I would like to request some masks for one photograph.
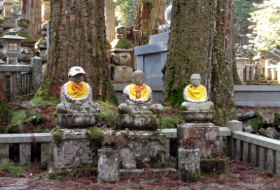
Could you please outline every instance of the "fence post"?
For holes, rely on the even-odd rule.
[[[16,96],[18,96],[22,94],[22,81],[21,72],[12,72],[12,79],[10,83],[11,97],[11,101],[15,101],[16,100]]]
[[[39,88],[41,84],[42,76],[42,59],[39,57],[36,56],[31,59],[32,73],[32,93],[34,93],[35,94]]]
[[[268,76],[268,65],[269,61],[267,60],[265,60],[265,80],[267,80]]]
[[[228,121],[226,126],[230,129],[232,133],[236,131],[242,131],[243,128],[242,123],[242,122],[235,120],[230,120],[232,121]],[[233,135],[231,135],[230,140],[229,142],[228,140],[227,146],[229,146],[229,148],[227,148],[228,154],[229,155],[232,157],[234,157],[236,154],[236,148],[237,148],[235,143],[234,142]]]

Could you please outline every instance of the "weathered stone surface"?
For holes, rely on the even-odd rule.
[[[122,66],[127,65],[129,64],[131,60],[131,56],[129,52],[115,52],[117,53],[112,53],[110,58],[111,62],[112,62],[116,65]]]
[[[244,127],[244,131],[248,133],[252,133],[253,131],[253,129],[251,125],[250,124]]]
[[[11,125],[8,130],[8,133],[12,134],[13,133],[22,133],[23,132],[24,124],[22,123],[18,123],[20,124]]]
[[[33,142],[31,134],[30,133],[28,134],[0,134],[0,144],[7,143],[31,143]],[[37,142],[51,142],[51,134],[49,133],[33,133],[32,135],[35,137]]]
[[[91,114],[85,113],[76,113],[62,114],[58,113],[56,119],[57,124],[64,128],[72,128],[81,127],[86,128],[84,127],[92,126],[96,124],[98,119],[100,115],[100,113],[89,113]]]
[[[262,123],[265,124],[273,124],[274,122],[275,116],[273,111],[269,111],[263,110],[265,111],[260,111],[258,112],[261,117],[262,115]]]
[[[0,144],[0,163],[3,164],[1,163],[9,158],[9,144],[7,143],[3,144]]]
[[[242,123],[242,122],[236,120],[232,120],[227,122],[227,127],[233,132],[238,131],[242,131],[242,126],[243,128]]]
[[[179,180],[191,182],[189,181],[196,181],[199,179],[200,175],[200,156],[199,149],[183,149],[179,148],[178,151],[178,170]]]
[[[266,128],[268,129],[261,128],[259,131],[261,134],[266,136],[270,138],[275,138],[276,134],[277,134],[277,132],[274,128],[270,127]]]
[[[208,101],[206,102],[199,102],[195,103],[191,102],[184,102],[181,104],[181,108],[184,110],[191,111],[208,111],[214,108],[214,106],[213,102]]]
[[[52,150],[51,143],[41,143],[41,165],[47,165],[51,163],[52,161]]]
[[[183,117],[186,122],[193,121],[212,121],[214,116],[213,113],[213,111],[182,111],[182,115]]]
[[[178,140],[181,140],[185,135],[190,128],[196,129],[198,141],[198,144],[195,146],[200,149],[200,154],[201,158],[214,158],[217,156],[215,155],[220,155],[220,151],[219,132],[219,127],[218,127],[211,123],[185,123],[178,126]]]
[[[18,60],[21,61],[26,62],[30,62],[33,57],[34,57],[34,53],[32,49],[29,47],[25,46],[21,46],[20,53],[18,57]]]
[[[42,77],[45,77],[47,70],[47,64],[46,63],[42,65]]]
[[[41,37],[38,42],[37,42],[35,46],[36,46],[36,48],[40,49],[40,53],[41,53],[41,49],[47,49],[47,37]]]
[[[130,131],[130,135],[127,138],[127,143],[120,149],[121,163],[121,168],[128,169],[133,169],[137,168],[139,169],[143,169],[143,165],[148,165],[153,168],[165,168],[166,150],[166,136],[158,131]],[[123,131],[119,132],[120,133]]]
[[[31,59],[32,73],[32,90],[35,95],[37,91],[38,91],[41,84],[42,78],[42,59],[36,56]]]
[[[57,145],[58,144],[53,144],[54,147],[53,150],[54,166],[56,170],[67,168],[72,168],[85,164],[87,165],[96,164],[97,160],[97,155],[96,150],[97,148],[91,145],[89,139],[88,141],[87,133],[90,131],[83,129],[72,129],[68,130],[64,130],[64,131],[61,144]]]
[[[103,150],[99,149],[98,152],[98,183],[118,183],[120,174],[119,165],[120,159],[118,150]]]
[[[114,83],[131,83],[132,79],[133,69],[132,67],[122,66],[116,66],[114,69]]]
[[[256,115],[254,111],[250,110],[248,110],[238,109],[237,111],[238,115],[238,119],[239,121],[243,121],[254,117]]]
[[[31,163],[31,143],[20,143],[19,158],[20,156],[20,165],[30,165]]]
[[[26,65],[0,65],[0,73],[1,71],[10,72],[29,72],[33,69],[30,66]]]
[[[160,116],[153,114],[119,114],[118,117],[118,125],[120,129],[124,129],[126,128],[130,129],[147,130],[154,130],[161,126],[161,120]]]
[[[6,16],[2,19],[4,19],[3,28],[5,29],[16,28],[17,26],[17,25],[14,18],[10,16]]]

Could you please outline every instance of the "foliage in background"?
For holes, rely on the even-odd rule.
[[[280,1],[278,0],[266,0],[261,4],[254,4],[255,6],[258,10],[257,10],[252,13],[251,12],[251,17],[250,21],[251,21],[255,24],[249,28],[253,28],[253,32],[256,36],[257,37],[253,40],[256,45],[259,49],[270,49],[270,46],[276,48],[280,48]]]
[[[250,1],[246,0],[235,0],[234,3],[234,18],[236,23],[249,23],[250,13],[251,13],[257,9]]]
[[[21,13],[21,0],[11,0],[12,4],[13,3],[11,11],[11,16],[15,18],[16,19],[18,19],[20,17]]]

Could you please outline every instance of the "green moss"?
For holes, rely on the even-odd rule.
[[[211,174],[215,172],[218,172],[218,174],[221,174],[225,173],[226,161],[223,159],[201,159],[200,162],[200,166],[201,174],[205,175],[205,174],[207,175]]]
[[[45,85],[41,85],[35,96],[29,103],[34,106],[44,104],[49,104],[56,105],[60,103],[60,101],[57,97],[53,96],[47,96],[46,90],[44,86]]]
[[[28,43],[34,43],[35,41],[35,40],[31,35],[27,33],[20,32],[15,35],[20,36],[28,39],[27,40],[23,42]]]
[[[191,171],[186,170],[183,168],[179,168],[179,172],[181,177],[181,180],[185,182],[195,182],[199,180],[200,176],[200,169],[196,168],[194,173],[190,172]]]
[[[4,21],[1,17],[0,19],[0,23],[2,23],[3,25]]]
[[[63,132],[60,127],[61,126],[58,126],[52,130],[51,133],[52,139],[52,143],[55,144],[59,145],[62,141]]]
[[[254,132],[257,132],[259,127],[261,124],[263,119],[262,116],[261,116],[257,113],[256,112],[256,117],[251,120],[251,125],[253,129]]]
[[[93,142],[98,146],[102,146],[102,143],[105,137],[105,136],[104,132],[97,127],[91,127],[90,129],[89,127],[90,133],[87,134],[89,140]]]
[[[274,119],[274,123],[275,125],[279,125],[280,124],[279,121],[280,117],[280,113],[278,112],[274,112],[275,118]]]
[[[183,90],[174,90],[173,92],[173,96],[171,98],[170,102],[173,107],[178,107],[180,106],[183,101],[184,103]]]
[[[30,22],[30,20],[25,18],[20,18],[16,20],[18,21],[16,22],[25,22],[29,24]]]
[[[49,174],[49,179],[52,180],[56,180],[66,177],[67,173],[65,170],[60,170],[62,171],[59,171]]]
[[[25,110],[14,110],[16,111],[9,110],[10,120],[11,124],[18,124],[24,121],[25,121],[26,115],[26,114]]]
[[[98,123],[104,125],[106,125],[108,127],[113,127],[117,125],[117,115],[115,113],[111,112],[101,112],[99,117],[98,119]]]
[[[111,49],[112,47],[110,43],[106,40],[106,47],[107,49]]]
[[[114,48],[129,49],[133,47],[133,46],[129,40],[125,39],[118,39],[118,41],[114,47],[112,48]]]
[[[161,120],[162,126],[165,128],[177,128],[177,124],[178,125],[184,122],[183,120],[180,120],[167,117],[162,117]]]
[[[0,171],[6,171],[8,173],[12,173],[14,174],[19,173],[23,173],[25,172],[22,167],[15,167],[13,163],[8,159],[4,161],[3,164],[0,165]]]
[[[100,104],[101,110],[101,112],[116,112],[118,109],[118,107],[114,104],[110,102],[106,101],[105,102],[103,101],[97,100],[99,101],[95,101]]]
[[[57,115],[57,111],[56,111],[52,113],[51,115],[54,119]]]

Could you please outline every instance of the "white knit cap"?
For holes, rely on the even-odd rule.
[[[86,74],[83,68],[81,67],[75,66],[73,67],[69,70],[68,77],[77,75],[78,74]]]

